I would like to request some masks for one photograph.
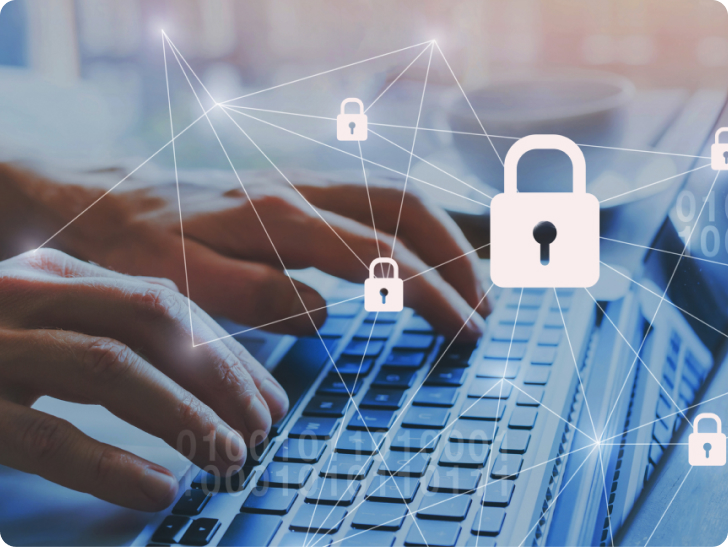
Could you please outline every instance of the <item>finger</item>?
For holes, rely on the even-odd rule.
[[[381,181],[369,180],[368,188],[359,184],[333,184],[326,186],[301,186],[300,191],[313,205],[356,220],[369,226],[373,225],[372,215],[377,229],[392,234],[396,232],[398,237],[407,242],[411,250],[429,266],[437,266],[441,276],[457,290],[473,308],[483,296],[482,280],[479,275],[477,255],[457,225],[443,209],[432,204],[410,188],[403,196],[403,189]],[[368,205],[371,200],[371,211]]]
[[[16,282],[18,286],[11,296],[18,311],[14,319],[22,328],[57,328],[118,340],[143,355],[156,367],[211,407],[229,425],[242,433],[247,442],[255,433],[268,433],[271,423],[268,401],[273,405],[288,406],[284,392],[272,389],[271,384],[263,384],[261,388],[271,387],[270,391],[259,391],[254,380],[235,354],[222,344],[204,344],[217,338],[208,325],[211,319],[199,309],[192,310],[187,298],[165,288],[141,283],[129,277],[115,278],[72,279],[53,277],[41,284],[32,275]],[[35,298],[26,298],[31,289]]]
[[[326,303],[322,296],[312,288],[286,275],[279,269],[266,264],[233,259],[221,255],[205,246],[193,241],[188,243],[187,250],[190,283],[195,301],[201,302],[210,313],[222,315],[236,322],[252,327],[266,325],[269,330],[298,335],[311,335],[322,325],[326,317]]]
[[[65,400],[101,405],[123,420],[163,440],[201,467],[212,466],[225,476],[241,468],[246,458],[246,446],[242,438],[218,417],[212,410],[121,343],[111,339],[97,338],[67,331],[27,330],[3,332],[2,337],[3,354],[2,358],[3,380],[16,386]]]
[[[0,464],[26,472],[35,474],[66,487],[89,494],[118,505],[144,511],[159,511],[170,505],[176,496],[178,488],[177,480],[168,470],[123,450],[91,439],[66,421],[7,401],[0,400]]]

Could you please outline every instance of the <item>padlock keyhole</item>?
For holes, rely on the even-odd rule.
[[[728,151],[727,151],[723,153],[724,158],[724,162],[728,165]]]
[[[707,443],[707,441],[703,446],[704,451],[705,449],[706,458],[709,458],[709,452],[712,448],[712,447],[711,443]]]
[[[536,225],[533,231],[533,237],[540,246],[540,261],[542,265],[547,265],[550,260],[550,244],[556,239],[557,233],[556,227],[550,221],[542,221]]]
[[[386,300],[388,293],[388,289],[384,288],[381,288],[379,292],[382,298],[382,304],[386,304]]]
[[[356,127],[356,123],[352,121],[348,125],[350,129],[352,136],[354,133],[354,128]]]

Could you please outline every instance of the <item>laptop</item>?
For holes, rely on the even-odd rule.
[[[631,217],[642,207],[640,238],[629,240],[660,251],[605,241],[603,276],[617,280],[614,293],[570,289],[491,289],[494,306],[483,339],[471,344],[440,337],[423,318],[407,308],[401,313],[367,313],[363,308],[363,287],[343,282],[330,283],[328,319],[316,337],[265,337],[251,331],[234,336],[256,351],[290,395],[291,410],[260,445],[250,449],[244,469],[233,477],[220,477],[193,466],[184,477],[178,501],[169,510],[156,516],[135,540],[133,545],[380,546],[611,545],[667,458],[687,458],[687,448],[673,444],[686,427],[725,352],[726,298],[721,262],[728,262],[723,185],[715,185],[713,211],[703,211],[691,241],[689,257],[678,258],[715,174],[709,167],[673,182],[668,190],[634,205]],[[728,124],[724,93],[698,96],[656,141],[657,148],[707,156],[715,127]],[[684,213],[685,192],[692,192],[696,207],[691,220]],[[702,160],[684,158],[685,171]],[[615,231],[601,231],[614,239]]]

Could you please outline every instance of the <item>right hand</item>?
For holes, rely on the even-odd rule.
[[[159,511],[174,501],[178,486],[176,478],[167,470],[123,450],[91,439],[68,422],[30,408],[43,395],[80,403],[102,405],[118,417],[162,439],[202,468],[211,466],[225,476],[241,468],[246,456],[246,443],[260,441],[268,432],[272,423],[286,414],[288,399],[280,384],[232,337],[211,342],[227,333],[207,315],[178,292],[174,284],[166,279],[130,277],[77,260],[57,251],[43,249],[0,262],[0,455],[0,464],[41,476],[62,485],[126,507],[148,511]]]

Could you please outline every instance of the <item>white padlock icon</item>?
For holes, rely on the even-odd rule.
[[[721,143],[720,138],[721,134],[728,132],[728,128],[720,128],[716,133],[715,138],[715,142],[711,147],[711,165],[712,169],[717,171],[728,170],[728,143]]]
[[[365,296],[364,308],[369,312],[397,312],[403,310],[403,281],[399,277],[399,271],[397,263],[392,258],[377,258],[370,263],[369,278],[365,280],[364,288]],[[392,277],[375,278],[375,266],[382,264],[386,264],[391,267],[386,270],[391,270]]]
[[[491,203],[491,279],[499,287],[535,287],[539,288],[564,287],[591,287],[598,281],[600,272],[599,247],[599,202],[595,196],[586,192],[586,167],[583,153],[573,141],[560,135],[531,135],[518,140],[510,149],[504,162],[504,192],[495,196]],[[537,149],[561,150],[570,157],[573,169],[573,192],[517,192],[517,167],[520,159],[526,152]]]
[[[722,433],[722,424],[720,418],[716,415],[712,413],[701,413],[696,418],[693,425],[693,432],[689,437],[689,463],[693,466],[722,466],[726,464],[726,435]],[[699,433],[699,423],[704,419],[714,420],[716,427],[716,433]]]
[[[347,98],[341,104],[340,114],[337,117],[337,139],[341,141],[362,141],[367,140],[368,128],[367,121],[367,117],[364,113],[364,109],[362,101],[357,98]],[[359,112],[355,114],[349,114],[345,113],[345,106],[350,103],[356,103],[359,107]]]

